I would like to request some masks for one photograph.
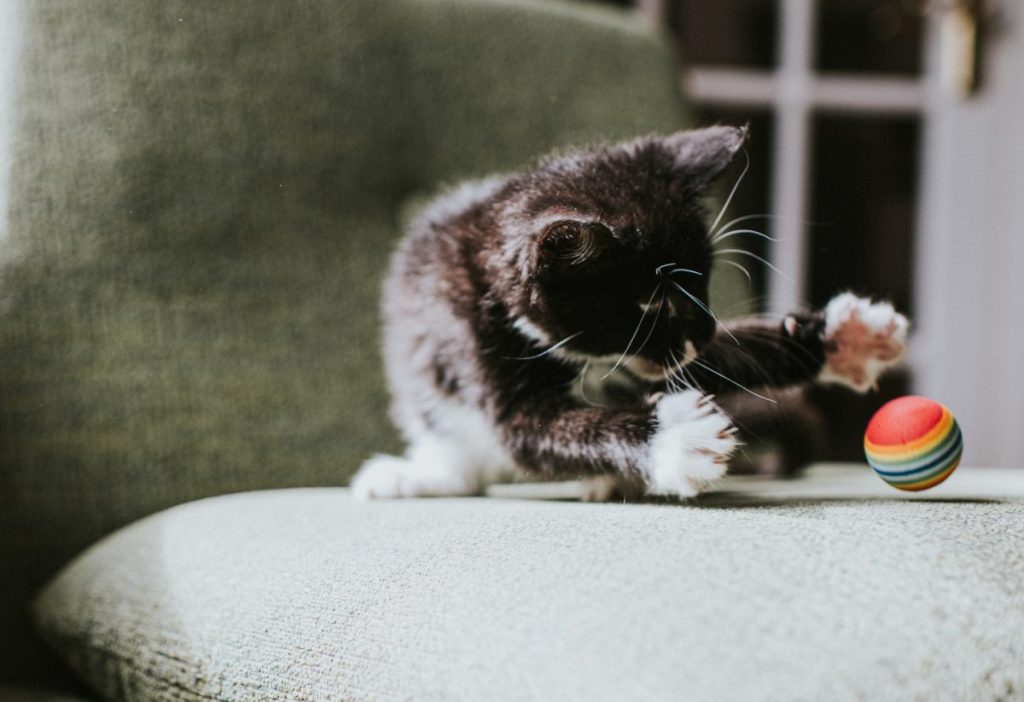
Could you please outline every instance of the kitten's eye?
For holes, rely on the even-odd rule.
[[[607,227],[599,223],[593,222],[561,221],[550,226],[543,235],[541,244],[544,254],[549,257],[568,262],[572,265],[577,265],[598,256],[609,247],[613,240],[613,234]]]

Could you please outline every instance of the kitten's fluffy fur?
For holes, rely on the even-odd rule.
[[[791,314],[779,323],[750,319],[719,325],[708,308],[708,281],[713,253],[702,198],[746,140],[746,129],[714,127],[549,158],[532,171],[462,186],[435,201],[412,226],[395,255],[384,293],[386,367],[393,395],[393,416],[410,444],[404,457],[378,456],[367,461],[353,480],[353,491],[361,498],[475,494],[518,469],[557,478],[595,476],[593,497],[608,497],[613,483],[630,484],[652,494],[693,496],[721,474],[737,443],[731,422],[710,396],[738,391],[738,386],[789,387],[818,379],[843,383],[863,392],[903,351],[908,322],[891,307],[843,293],[820,312]]]

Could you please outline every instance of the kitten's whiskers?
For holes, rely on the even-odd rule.
[[[506,357],[506,360],[534,360],[550,354],[557,350],[573,339],[581,335],[585,330],[582,330],[570,335],[541,352],[530,356],[520,357]]]
[[[725,325],[720,322],[720,321],[710,309],[694,295],[674,281],[668,281],[674,286],[714,320],[717,326],[721,328],[726,334],[730,336],[737,345],[740,345],[739,341]]]
[[[752,287],[752,277],[749,271],[743,266],[737,262],[732,260],[723,258],[721,262],[734,267],[744,274],[748,282],[748,287]]]
[[[687,380],[683,363],[679,360],[674,351],[669,350],[669,354],[672,365],[669,370],[669,374],[666,379],[676,392],[682,389],[693,389],[693,385]]]
[[[757,393],[720,372],[710,366],[695,359],[692,359],[691,363],[713,374],[735,386],[747,392],[753,396],[777,405],[777,401],[773,399]]]
[[[783,277],[790,282],[794,282],[792,278],[764,258],[743,249],[732,248],[728,249],[723,249],[719,250],[714,253],[715,257],[723,255],[730,254],[744,255],[752,258],[760,262]]]
[[[733,230],[729,230],[716,235],[711,242],[714,245],[730,237],[745,234],[749,234],[757,236],[769,241],[775,242],[779,240],[760,231],[751,229],[735,229]]]
[[[746,161],[744,168],[737,179],[721,209],[717,216],[709,228],[709,231],[714,231],[720,221],[727,210],[739,186],[750,167],[750,158],[745,148],[744,153]]]
[[[742,222],[760,218],[767,219],[773,219],[777,218],[777,215],[769,214],[748,214],[734,219],[722,225],[716,230],[711,231],[710,236],[714,237],[733,226]]]
[[[585,363],[576,381],[579,385],[579,394],[587,405],[592,406],[603,406],[591,400],[586,393],[586,378],[592,361],[589,358]]]
[[[662,296],[659,303],[654,320],[646,336],[637,349],[625,362],[627,366],[643,349],[652,336],[660,317],[661,312],[665,305],[666,292],[662,292]]]
[[[675,368],[678,362],[674,353],[670,349],[669,355],[672,365],[669,369],[669,371],[665,378],[666,386],[671,392],[675,393],[681,391],[676,381]]]
[[[629,351],[637,337],[651,308],[651,304],[661,288],[661,282],[654,289],[647,303],[643,308],[641,317],[626,347],[611,369],[602,376],[601,380],[605,379],[619,368]],[[676,265],[674,263],[665,265]],[[659,314],[660,312],[660,304],[659,306]]]

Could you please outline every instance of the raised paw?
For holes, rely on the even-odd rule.
[[[736,448],[735,431],[730,420],[709,398],[696,391],[689,391],[665,395],[658,400],[656,411],[657,428],[650,442],[646,474],[648,492],[652,494],[691,497],[706,489],[710,483],[724,474],[727,460]]]
[[[825,365],[818,379],[823,382],[840,383],[861,392],[877,387],[877,379],[886,369],[898,363],[905,352],[909,321],[888,303],[876,303],[848,292],[834,297],[825,308],[823,337],[826,351]]]

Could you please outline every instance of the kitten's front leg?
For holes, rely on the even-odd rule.
[[[766,322],[762,320],[740,320],[729,325],[729,332],[718,336],[688,371],[707,392],[717,393],[734,390],[739,386],[782,388],[812,381],[842,384],[861,393],[875,387],[879,376],[887,369],[900,361],[905,351],[908,321],[888,303],[879,303],[847,293],[832,298],[823,311],[790,314],[780,322]]]
[[[628,482],[641,481],[649,494],[689,497],[697,494],[725,472],[727,460],[737,446],[731,422],[709,398],[696,391],[661,395],[652,405],[643,408],[615,409],[572,405],[566,399],[548,394],[525,399],[510,410],[501,428],[507,448],[519,464],[552,477],[577,477],[584,475],[616,474]]]

